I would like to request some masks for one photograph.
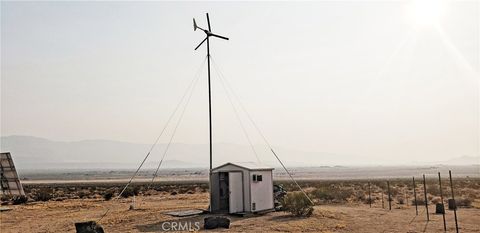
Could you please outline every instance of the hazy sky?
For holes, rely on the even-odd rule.
[[[480,1],[454,1],[418,0],[416,4],[410,1],[237,2],[1,2],[1,135],[31,135],[57,140],[107,139],[144,143],[152,143],[205,58],[205,46],[195,52],[194,48],[203,38],[203,32],[193,31],[192,17],[196,18],[200,26],[206,26],[204,13],[209,11],[213,32],[230,37],[230,42],[212,38],[212,57],[221,68],[245,106],[273,145],[300,150],[345,154],[351,156],[393,161],[442,160],[464,155],[478,155],[479,136]],[[174,142],[202,144],[208,141],[207,82],[205,68]],[[218,79],[213,77],[214,142],[247,143]],[[255,144],[263,143],[251,126],[246,126]]]

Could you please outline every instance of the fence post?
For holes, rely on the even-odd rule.
[[[426,183],[425,174],[423,174],[423,178],[424,194],[424,198],[426,211],[427,217],[427,221],[429,221],[429,217],[428,202],[427,196]]]
[[[441,175],[439,171],[438,173],[439,183],[440,195],[441,199],[441,203],[443,210],[442,214],[443,216],[444,231],[447,231],[446,225],[445,212],[445,207],[443,198],[443,194],[441,180]]]
[[[368,189],[369,197],[369,201],[370,209],[372,205],[371,192],[371,186],[369,181],[368,183]]]
[[[416,186],[414,176],[413,179],[413,183],[414,199],[415,203],[416,215],[418,215],[418,208],[417,201],[416,190]]]
[[[390,211],[391,209],[391,195],[390,190],[389,181],[387,181],[388,196],[389,208]]]
[[[382,203],[382,209],[384,209],[384,202],[383,193],[383,189],[381,193]]]
[[[451,170],[449,170],[449,175],[451,190],[452,197],[454,204],[455,202],[454,215],[455,219],[456,231],[458,233],[459,231],[457,219],[457,216],[456,211],[457,207],[454,196],[454,191],[452,179]]]

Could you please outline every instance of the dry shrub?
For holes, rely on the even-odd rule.
[[[427,185],[427,193],[432,195],[436,196],[440,195],[439,185],[433,184],[431,185]]]
[[[374,200],[376,199],[367,197],[364,202],[366,204],[372,204],[376,201]]]
[[[83,199],[89,196],[88,195],[85,191],[81,190],[83,191],[79,191],[78,194],[77,194],[80,199]]]
[[[404,203],[405,205],[405,199],[403,197],[399,196],[398,198],[397,196],[397,204],[403,205]]]
[[[425,205],[425,200],[423,198],[419,198],[417,197],[416,201],[417,205]],[[415,199],[412,199],[412,205],[415,205]]]
[[[12,199],[12,204],[14,205],[25,204],[28,200],[28,199],[25,195],[21,195],[19,196],[14,196]]]
[[[135,196],[133,195],[137,196],[139,193],[139,187],[127,187],[121,195],[121,197],[126,198],[130,197],[131,196]]]
[[[8,203],[12,198],[12,196],[10,195],[1,195],[0,197],[0,201],[3,203],[4,202],[8,204]]]
[[[311,216],[313,212],[313,205],[305,195],[301,192],[291,192],[293,193],[288,193],[281,201],[283,207],[284,207],[285,211],[289,212],[296,216]]]
[[[468,198],[458,198],[460,199],[456,199],[455,202],[457,206],[457,207],[461,207],[468,208],[472,207],[472,200]]]
[[[439,197],[433,197],[431,200],[432,204],[442,203],[441,202],[441,198]]]
[[[42,202],[48,201],[53,198],[53,189],[46,188],[42,188],[38,190],[37,190],[33,195],[32,199],[36,201],[44,201]]]
[[[108,201],[111,200],[114,194],[112,191],[107,191],[107,192],[103,194],[103,196],[104,200]]]
[[[367,199],[369,198],[367,197],[366,196],[364,191],[356,191],[354,195],[356,201],[362,201],[362,202],[366,200]]]
[[[320,202],[325,202],[342,203],[347,201],[354,193],[352,189],[343,188],[332,186],[330,187],[325,187],[317,188],[310,192],[310,193],[313,197],[315,199]]]

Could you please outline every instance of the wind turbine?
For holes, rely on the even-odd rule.
[[[208,74],[208,86],[209,106],[209,156],[210,160],[209,167],[209,184],[211,189],[212,160],[212,116],[211,93],[211,83],[210,78],[211,74],[210,67],[210,44],[209,39],[211,36],[226,40],[229,40],[229,38],[212,33],[210,24],[209,15],[210,14],[206,13],[207,22],[208,26],[208,30],[202,28],[198,26],[194,17],[193,20],[194,32],[198,29],[202,30],[206,35],[206,36],[194,50],[197,50],[206,40],[207,44],[207,52]],[[212,193],[210,189],[210,203],[212,199]],[[210,207],[211,209],[211,204]]]

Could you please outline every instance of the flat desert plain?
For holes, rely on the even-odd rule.
[[[211,215],[205,214],[188,217],[174,217],[165,213],[171,211],[208,208],[208,184],[204,181],[172,181],[158,182],[153,185],[146,183],[135,183],[128,188],[125,197],[115,198],[125,184],[114,182],[77,182],[39,184],[35,182],[24,184],[29,201],[25,204],[15,205],[10,204],[2,206],[12,210],[0,212],[2,233],[13,232],[75,232],[75,222],[96,221],[102,225],[106,232],[157,232],[165,230],[165,222],[187,223],[200,225],[199,231],[203,231],[203,219]],[[418,205],[418,216],[415,211],[413,187],[409,179],[390,179],[391,211],[388,204],[388,188],[384,180],[302,180],[298,182],[315,202],[313,215],[309,217],[297,217],[287,212],[281,211],[242,217],[238,216],[226,215],[232,221],[230,229],[218,229],[213,231],[249,232],[443,232],[443,216],[435,213],[435,203],[440,203],[438,180],[432,179],[427,180],[427,197],[429,205],[430,221],[426,222],[423,187],[419,181],[416,188]],[[480,178],[460,178],[456,177],[454,185],[458,205],[463,205],[457,210],[458,224],[461,232],[480,232]],[[447,231],[452,233],[455,229],[454,213],[450,210],[446,210]],[[289,192],[293,192],[296,188],[291,181],[275,181]],[[442,180],[445,185],[442,189],[445,203],[450,196],[448,180]],[[134,199],[135,193],[135,207],[131,209]]]

